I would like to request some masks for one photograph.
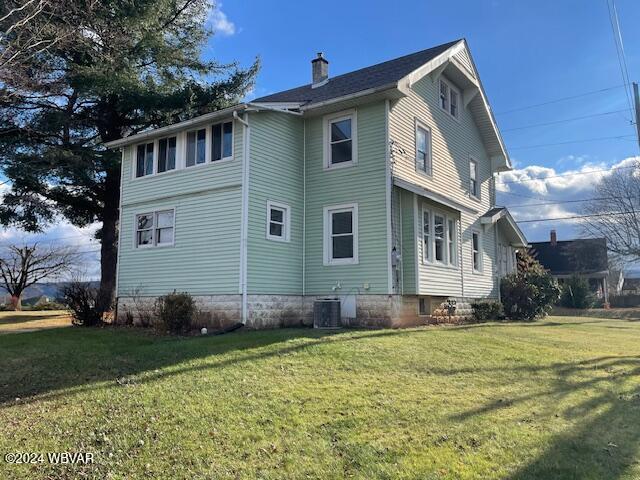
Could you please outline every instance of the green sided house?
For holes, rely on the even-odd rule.
[[[118,315],[173,290],[192,293],[213,328],[241,322],[253,328],[311,323],[314,300],[332,298],[339,300],[342,322],[347,325],[398,326],[424,323],[440,313],[444,301],[456,298],[459,315],[471,299],[498,298],[500,276],[514,269],[515,251],[528,243],[506,209],[495,206],[495,175],[512,168],[465,40],[459,40],[332,78],[322,53],[312,61],[312,83],[107,144],[122,151],[121,221],[117,281]]]

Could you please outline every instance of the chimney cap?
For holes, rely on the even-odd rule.
[[[328,63],[328,59],[327,61],[325,57],[324,59],[324,54],[321,50],[321,52],[317,52],[317,56],[316,58],[312,60],[312,62],[316,62],[321,61]]]

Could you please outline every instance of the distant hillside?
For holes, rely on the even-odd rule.
[[[45,296],[54,299],[58,298],[63,287],[70,282],[56,282],[54,283],[37,283],[27,288],[23,295],[23,299]],[[8,293],[4,287],[0,287],[0,296],[4,296]],[[89,283],[98,288],[100,282],[94,281]]]

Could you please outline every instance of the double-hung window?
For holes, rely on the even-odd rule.
[[[166,246],[173,245],[174,241],[174,209],[140,214],[136,216],[136,241],[135,246],[138,248],[145,248],[157,246]]]
[[[432,171],[431,140],[431,130],[416,122],[416,169],[429,175],[431,175]]]
[[[136,177],[140,177],[150,175],[152,175],[154,171],[154,143],[148,143],[146,144],[138,145],[137,148]]]
[[[325,145],[324,149],[325,153],[325,168],[353,165],[357,158],[356,119],[355,110],[334,115],[325,118]]]
[[[459,107],[460,101],[460,94],[459,90],[446,80],[440,77],[439,86],[439,104],[441,109],[445,111],[454,118],[458,119],[460,111]]]
[[[434,214],[434,258],[436,262],[442,263],[446,263],[445,252],[445,220],[444,216],[438,214]]]
[[[482,254],[481,247],[482,249],[481,241],[480,232],[472,232],[472,264],[474,272],[482,272]]]
[[[267,230],[266,235],[267,239],[271,240],[288,242],[290,237],[290,209],[288,205],[267,201]]]
[[[431,252],[432,247],[431,244],[431,212],[425,209],[423,212],[423,260],[426,262],[430,262],[432,257]]]
[[[423,263],[434,263],[452,266],[457,266],[457,222],[455,218],[450,217],[444,213],[433,211],[427,208],[423,208],[422,213],[422,245]]]
[[[176,165],[177,137],[162,138],[158,142],[158,165],[157,172],[160,173],[176,169]]]
[[[457,265],[457,247],[456,242],[457,236],[456,227],[456,223],[454,219],[448,218],[447,221],[447,240],[448,260],[451,265]]]
[[[469,162],[469,173],[470,177],[469,190],[470,195],[478,200],[480,198],[480,194],[478,178],[478,164],[475,159],[471,158]]]
[[[331,265],[358,264],[358,209],[357,204],[349,204],[329,207],[325,207],[324,212],[324,227],[325,231],[324,252],[324,265]]]
[[[214,161],[232,158],[233,152],[233,122],[231,121],[216,124],[211,127],[212,133],[212,155],[211,160]]]
[[[195,165],[204,164],[206,160],[206,130],[204,128],[187,132],[186,139],[186,166],[190,167]]]

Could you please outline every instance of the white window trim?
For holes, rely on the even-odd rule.
[[[133,245],[134,249],[166,248],[175,246],[176,228],[176,210],[175,206],[170,208],[164,208],[156,210],[140,212],[134,213],[134,223],[133,227],[134,231],[133,240]],[[172,210],[173,216],[173,235],[171,243],[166,243],[158,244],[156,232],[157,228],[157,215],[160,213],[167,212]],[[149,245],[138,245],[137,241],[137,236],[138,230],[137,226],[138,222],[138,217],[145,215],[153,215],[153,225],[152,229],[153,239],[153,243]]]
[[[222,121],[209,125],[208,130],[208,134],[210,137],[210,143],[208,144],[209,158],[209,162],[214,164],[218,164],[224,162],[230,161],[234,159],[235,149],[235,122],[232,118],[231,120]],[[223,126],[226,123],[231,123],[232,127],[231,138],[231,155],[226,157],[222,157],[217,160],[213,160],[212,154],[213,140],[212,130],[214,126],[219,125]],[[224,138],[224,133],[222,130],[222,135]],[[224,147],[224,142],[221,146]]]
[[[185,169],[189,170],[194,168],[206,166],[210,163],[211,153],[210,149],[211,141],[211,126],[204,125],[206,126],[200,126],[196,128],[189,129],[184,132],[184,160],[183,164]],[[196,146],[197,144],[197,132],[201,130],[205,130],[205,159],[203,163],[194,163],[194,165],[187,166],[188,134],[192,132],[196,132]],[[196,155],[197,157],[197,150]]]
[[[415,141],[415,156],[414,163],[416,172],[422,175],[429,177],[433,177],[433,153],[432,140],[433,142],[432,130],[426,123],[416,118],[415,121],[414,135]],[[427,155],[429,167],[427,171],[422,170],[418,165],[418,129],[420,128],[424,130],[428,133],[428,150]]]
[[[154,149],[154,172],[153,176],[160,175],[164,175],[175,171],[179,169],[180,146],[181,142],[180,139],[180,135],[176,133],[175,135],[170,135],[156,139]],[[170,170],[166,170],[163,172],[158,172],[159,164],[159,145],[160,141],[165,139],[167,140],[176,137],[176,152],[175,167]]]
[[[460,118],[461,114],[462,104],[462,98],[461,91],[451,82],[443,76],[440,76],[439,81],[442,82],[448,86],[448,108],[446,109],[442,107],[440,100],[440,85],[438,82],[438,105],[441,111],[447,112],[448,116],[454,119],[459,122],[461,122]],[[451,91],[454,91],[457,95],[458,100],[457,107],[457,115],[452,115],[450,110],[451,108]]]
[[[324,170],[331,170],[353,166],[357,165],[358,161],[357,134],[357,114],[355,109],[351,109],[324,116],[323,119],[323,160]],[[351,121],[352,160],[348,162],[339,163],[335,165],[331,164],[331,153],[330,142],[331,138],[330,133],[330,124],[337,121],[343,120],[348,118],[352,119]]]
[[[290,236],[291,210],[289,205],[268,200],[266,210],[266,239],[268,240],[280,242],[290,242]],[[272,235],[270,233],[270,225],[271,221],[270,214],[272,208],[278,209],[283,211],[283,237]]]
[[[138,143],[133,146],[132,157],[132,176],[133,180],[139,180],[141,179],[155,176],[157,171],[157,162],[158,154],[157,147],[158,139]],[[138,147],[144,145],[146,150],[147,144],[153,144],[153,149],[152,169],[152,173],[140,176],[137,176],[137,157]]]
[[[468,172],[469,176],[468,189],[470,198],[479,201],[481,200],[481,185],[479,167],[479,162],[474,156],[470,155],[469,158],[469,167]],[[475,164],[477,195],[474,195],[471,189],[471,163]]]
[[[473,273],[478,274],[483,273],[484,268],[483,241],[482,234],[480,230],[472,230],[471,239],[471,264]],[[473,241],[473,235],[476,234],[478,238],[478,269],[475,265],[473,259],[474,250]]]
[[[423,202],[421,212],[419,230],[421,235],[422,255],[422,264],[453,269],[458,269],[459,265],[458,255],[456,253],[453,263],[449,255],[448,233],[449,231],[449,221],[453,221],[454,229],[452,238],[454,252],[457,252],[458,244],[457,234],[459,227],[459,223],[457,218],[437,208],[434,208]],[[444,226],[443,249],[444,256],[443,260],[435,261],[435,214],[444,218]],[[424,216],[427,212],[430,220],[429,237],[429,244],[425,249],[424,236]]]
[[[235,145],[236,141],[235,120],[232,118],[211,124],[204,124],[197,127],[184,130],[143,142],[140,142],[132,146],[133,150],[131,154],[131,177],[132,181],[139,181],[144,179],[173,173],[185,170],[195,169],[200,167],[223,164],[234,160],[235,156]],[[212,161],[211,149],[212,147],[212,128],[214,125],[227,123],[232,122],[232,137],[231,156]],[[201,164],[197,164],[187,167],[186,164],[187,140],[187,133],[205,128],[205,162]],[[176,167],[172,170],[168,170],[164,172],[158,172],[159,149],[158,148],[160,139],[176,137]],[[153,170],[152,174],[136,177],[137,165],[137,146],[154,143]]]
[[[323,238],[324,236],[323,246],[324,266],[345,265],[355,265],[359,263],[358,244],[358,203],[350,203],[344,204],[328,206],[324,207],[323,212]],[[331,229],[332,225],[331,218],[331,213],[338,213],[351,210],[352,214],[353,248],[353,258],[347,259],[332,259],[332,246]]]

